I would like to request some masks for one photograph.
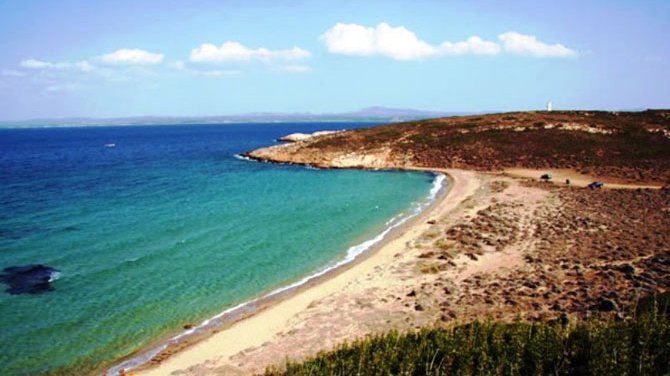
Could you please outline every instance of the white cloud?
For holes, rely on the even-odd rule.
[[[499,35],[499,39],[500,39],[506,52],[523,55],[527,55],[535,57],[577,57],[577,52],[559,43],[555,44],[547,44],[541,41],[537,40],[537,37],[532,35],[526,35],[516,32],[511,31]]]
[[[99,57],[100,61],[107,64],[132,65],[152,65],[161,63],[164,58],[163,54],[149,52],[149,51],[138,49],[131,49],[123,48],[125,49],[120,49],[111,53],[105,54]]]
[[[482,55],[495,55],[500,53],[501,48],[497,43],[484,40],[477,36],[470,36],[467,40],[455,43],[449,42],[445,42],[440,45],[440,52],[449,55],[463,55],[467,54]]]
[[[504,52],[541,57],[561,57],[576,56],[578,53],[560,44],[549,45],[540,41],[536,37],[513,32],[508,32],[498,36],[503,45],[496,42],[485,40],[478,36],[471,36],[464,41],[456,42],[445,41],[438,45],[434,45],[422,40],[412,31],[402,26],[395,27],[383,22],[374,27],[367,27],[357,24],[338,23],[323,33],[320,38],[331,53],[353,56],[383,56],[403,61],[424,59],[450,55],[496,55]]]
[[[190,57],[190,61],[195,62],[218,62],[241,61],[246,61],[254,59],[265,61],[278,60],[291,60],[302,59],[312,57],[310,52],[296,46],[290,49],[282,50],[269,50],[265,48],[251,49],[237,42],[231,41],[226,41],[220,46],[208,43],[203,44],[191,51]]]
[[[383,22],[374,27],[367,27],[356,24],[338,23],[321,35],[321,39],[331,53],[358,56],[365,56],[380,55],[399,60],[409,60],[420,59],[434,56],[438,54],[438,49],[417,38],[415,33],[403,27],[393,27]]]
[[[338,23],[321,35],[321,39],[331,53],[356,56],[368,56],[379,55],[399,60],[415,60],[450,55],[463,55],[467,54],[486,55],[494,55],[499,53],[501,49],[497,43],[484,40],[477,36],[471,36],[467,40],[459,42],[452,42],[446,41],[438,46],[432,45],[418,38],[414,32],[402,26],[394,27],[382,22],[375,27],[367,27],[356,24]]]

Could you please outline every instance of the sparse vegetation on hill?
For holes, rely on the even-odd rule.
[[[544,168],[570,168],[586,173],[609,176],[634,181],[670,182],[670,110],[650,110],[642,112],[604,112],[582,111],[550,112],[524,112],[474,116],[453,117],[386,125],[340,133],[301,146],[301,153],[317,150],[324,152],[362,152],[384,148],[390,150],[390,158],[396,162],[428,167],[463,168],[483,170],[493,170],[511,167]]]

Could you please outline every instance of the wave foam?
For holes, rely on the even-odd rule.
[[[62,274],[58,271],[53,271],[50,275],[48,281],[48,282],[52,282],[56,280],[60,279],[61,275]]]
[[[240,160],[250,161],[254,161],[252,159],[248,157],[241,154],[234,154],[233,157]]]

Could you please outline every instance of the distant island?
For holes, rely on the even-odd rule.
[[[426,111],[411,109],[403,109],[374,106],[351,112],[318,114],[307,112],[288,113],[270,112],[259,112],[234,115],[210,116],[151,116],[104,118],[81,118],[35,119],[15,121],[0,121],[0,128],[65,127],[92,126],[115,126],[148,125],[220,124],[243,123],[324,122],[376,122],[380,123],[393,122],[398,122],[447,116],[468,114],[464,112]]]

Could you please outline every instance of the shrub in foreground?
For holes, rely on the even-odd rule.
[[[511,323],[477,322],[445,328],[424,329],[417,332],[401,333],[394,331],[342,344],[332,351],[321,353],[300,363],[288,361],[285,368],[270,367],[265,372],[266,376],[283,375],[670,375],[670,330],[667,305],[646,301],[632,318],[619,322],[594,320],[567,327],[558,323],[537,323],[517,322]],[[667,302],[667,295],[658,301]]]

